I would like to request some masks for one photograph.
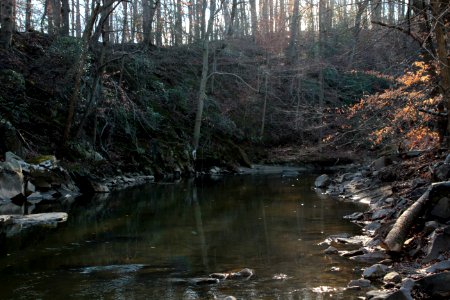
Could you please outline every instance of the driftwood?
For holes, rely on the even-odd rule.
[[[400,252],[405,241],[412,226],[426,209],[429,203],[440,196],[448,195],[450,188],[450,181],[433,183],[418,200],[406,210],[402,214],[397,220],[392,228],[384,240],[383,245],[387,250],[394,252]]]

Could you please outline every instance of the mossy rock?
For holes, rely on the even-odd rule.
[[[57,160],[55,156],[53,155],[41,155],[34,157],[28,160],[27,162],[31,164],[39,164],[43,162],[48,161],[50,160],[51,162],[56,163]]]

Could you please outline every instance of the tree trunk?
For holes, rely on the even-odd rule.
[[[50,34],[59,34],[61,29],[61,1],[59,0],[49,0],[53,2],[53,21],[54,25],[53,32]]]
[[[258,31],[257,24],[257,19],[256,4],[256,0],[249,0],[250,4],[251,23],[252,35],[253,39],[256,40]]]
[[[290,24],[290,39],[288,49],[288,57],[291,63],[294,63],[295,57],[297,56],[298,46],[297,48],[298,38],[298,32],[300,15],[299,14],[299,4],[300,0],[294,0],[294,4],[292,16]]]
[[[79,38],[81,37],[81,23],[80,6],[80,0],[76,0],[76,16],[75,27],[76,37]]]
[[[175,45],[181,45],[182,43],[182,35],[183,31],[182,22],[182,9],[181,0],[176,0],[176,4],[175,23]]]
[[[97,1],[95,6],[83,32],[81,52],[79,57],[75,64],[75,71],[74,88],[68,104],[68,111],[64,130],[63,139],[63,146],[67,148],[70,138],[70,133],[73,121],[76,106],[78,102],[81,82],[81,79],[84,71],[84,67],[88,56],[89,43],[96,20],[100,11],[100,5]]]
[[[0,6],[1,17],[0,40],[0,45],[3,49],[7,49],[11,48],[12,42],[12,35],[14,26],[13,9],[13,0],[2,0]]]
[[[26,13],[25,20],[25,30],[28,31],[32,30],[31,20],[32,18],[32,0],[26,0],[26,10],[25,15]]]
[[[436,19],[437,19],[437,23],[435,27],[435,33],[437,45],[437,52],[440,77],[441,77],[440,87],[444,102],[447,106],[447,114],[448,118],[447,127],[447,146],[450,147],[450,62],[449,55],[447,47],[445,22],[446,24],[445,15],[445,10],[448,9],[448,4],[446,5],[446,0],[432,0],[432,12]]]
[[[206,85],[208,77],[208,69],[209,47],[209,37],[212,32],[214,19],[214,15],[216,8],[216,4],[215,0],[210,0],[210,13],[207,30],[202,34],[203,38],[203,48],[202,67],[202,71],[200,84],[199,91],[199,98],[198,100],[195,121],[193,139],[193,148],[195,152],[198,148],[200,137],[200,133],[204,102],[206,98]],[[205,14],[202,15],[203,20],[202,23],[205,23]]]
[[[69,17],[70,11],[69,0],[62,0],[61,3],[61,12],[62,20],[61,31],[60,31],[62,36],[69,36],[70,28],[70,24]]]
[[[268,90],[268,75],[266,72],[265,75],[264,88],[265,92],[264,95],[264,99],[262,111],[262,118],[260,132],[260,140],[262,140],[264,136],[265,123],[266,115],[267,104]]]
[[[387,250],[395,252],[400,252],[404,243],[410,232],[411,227],[416,224],[418,219],[427,207],[429,207],[429,202],[434,200],[436,194],[443,194],[442,197],[449,192],[450,186],[450,181],[445,182],[435,183],[428,188],[426,192],[405,211],[402,214],[396,221],[394,225],[384,240],[383,245]]]

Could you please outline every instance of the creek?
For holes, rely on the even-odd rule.
[[[358,234],[361,230],[355,225],[341,218],[345,215],[364,209],[359,204],[342,202],[317,194],[312,188],[314,176],[283,177],[279,175],[244,175],[192,181],[184,181],[174,184],[151,184],[111,194],[78,201],[69,209],[69,222],[60,228],[37,233],[17,241],[8,247],[6,255],[0,257],[0,299],[223,299],[229,295],[242,299],[325,299],[331,296],[336,299],[356,299],[359,292],[343,290],[350,280],[359,276],[353,269],[363,266],[340,256],[323,254],[324,247],[316,245],[328,236],[341,233]],[[207,277],[209,273],[238,271],[244,268],[252,268],[256,274],[249,279],[228,279],[215,284],[198,285],[191,282],[192,278]]]

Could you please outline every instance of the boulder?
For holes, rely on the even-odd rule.
[[[366,253],[364,248],[359,249],[350,251],[344,251],[340,252],[340,255],[344,257],[351,257],[359,255],[364,255],[362,254]]]
[[[8,237],[13,236],[18,234],[22,231],[29,228],[38,226],[42,227],[51,228],[55,228],[60,223],[67,221],[68,215],[67,213],[59,212],[52,213],[46,213],[26,215],[9,215],[9,221],[6,228],[6,234]],[[0,219],[5,218],[5,216],[0,216]]]
[[[357,212],[353,213],[349,215],[344,216],[343,218],[346,219],[354,221],[359,220],[361,220],[363,218],[364,214],[361,212]]]
[[[384,156],[382,156],[375,160],[371,163],[371,167],[376,171],[378,171],[387,166],[391,164],[391,160]]]
[[[441,198],[436,204],[431,211],[431,215],[440,218],[445,219],[449,219],[450,217],[450,199],[446,197],[442,198]]]
[[[366,295],[368,300],[409,300],[409,298],[402,292],[404,291],[398,290],[393,292],[388,290],[372,290],[374,291],[369,291]]]
[[[372,220],[375,220],[385,218],[391,216],[395,211],[395,210],[387,208],[383,209],[380,209],[373,212],[372,216]]]
[[[389,268],[388,266],[380,264],[375,264],[365,269],[363,273],[363,277],[367,279],[375,279],[380,278],[385,276]]]
[[[423,293],[427,294],[430,298],[428,299],[449,299],[450,295],[450,272],[444,272],[428,276],[416,281],[415,288]]]
[[[336,247],[329,246],[328,248],[324,250],[324,254],[328,254],[329,255],[334,254],[338,254],[338,249],[334,248]]]
[[[19,138],[17,131],[13,125],[8,121],[0,117],[0,153],[2,154],[8,151],[12,151],[20,155],[24,155],[24,151],[21,140]]]
[[[362,279],[352,280],[348,283],[348,287],[358,287],[363,288],[370,287],[371,283],[371,281],[367,279],[364,279],[360,278]]]
[[[435,230],[431,235],[429,244],[428,245],[426,249],[426,256],[421,260],[425,263],[426,263],[438,258],[442,253],[447,252],[450,248],[450,236],[449,232],[445,230],[442,232]]]
[[[198,278],[193,278],[188,280],[189,283],[197,285],[204,285],[215,284],[219,283],[219,279],[207,277],[202,277]]]
[[[4,162],[0,164],[0,200],[8,200],[19,194],[23,194],[23,176],[20,165],[16,164],[13,162]]]
[[[428,273],[433,273],[442,271],[446,270],[450,270],[450,259],[447,260],[443,261],[442,261],[432,265],[425,270],[427,274]]]
[[[316,179],[314,184],[316,188],[324,188],[328,186],[331,182],[331,181],[328,175],[324,174],[323,174],[316,178]]]
[[[450,164],[446,163],[441,163],[434,167],[433,172],[434,179],[437,181],[445,181],[449,179],[450,177]]]
[[[395,272],[389,272],[383,277],[383,281],[386,282],[400,283],[402,279],[399,273]]]

